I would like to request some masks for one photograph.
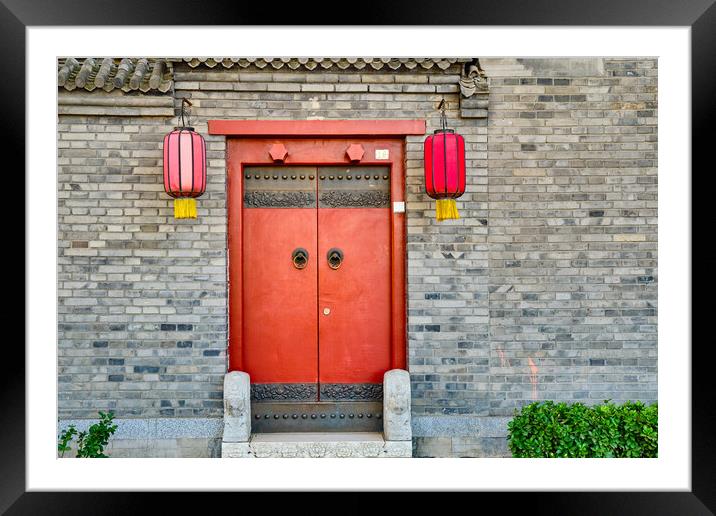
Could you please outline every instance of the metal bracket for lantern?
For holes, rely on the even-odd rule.
[[[191,127],[187,127],[184,119],[187,105],[190,107],[193,105],[187,98],[182,98],[181,106],[180,109],[180,113],[182,125],[182,128],[185,128],[193,130],[193,128]]]
[[[444,97],[443,97],[440,102],[438,106],[438,110],[440,111],[441,115],[441,121],[442,131],[446,131],[447,129],[446,107],[446,102]]]

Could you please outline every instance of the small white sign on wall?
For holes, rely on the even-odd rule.
[[[403,201],[397,201],[393,202],[393,212],[396,213],[404,213],[405,211],[405,202]]]
[[[375,159],[378,160],[388,160],[389,158],[389,150],[387,149],[376,149],[375,152]]]

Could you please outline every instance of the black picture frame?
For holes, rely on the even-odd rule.
[[[322,6],[297,2],[281,7],[281,19],[274,18],[262,3],[197,0],[162,2],[146,0],[1,0],[0,60],[4,77],[0,83],[6,141],[24,168],[25,130],[25,85],[26,57],[25,27],[48,25],[294,25],[460,25],[691,26],[692,114],[692,171],[692,199],[692,387],[692,488],[690,492],[605,492],[472,494],[474,511],[488,510],[487,496],[509,498],[509,512],[525,510],[529,514],[716,514],[716,405],[711,398],[713,389],[710,353],[713,342],[706,325],[713,316],[708,297],[716,285],[716,260],[710,250],[710,235],[714,234],[716,215],[709,198],[715,175],[708,165],[716,130],[712,119],[716,113],[716,0],[605,0],[597,1],[555,0],[456,0],[441,6],[422,0],[363,3],[349,15],[338,15],[334,4]],[[5,345],[6,367],[0,377],[3,415],[0,472],[0,510],[12,514],[124,514],[146,507],[148,496],[119,493],[51,493],[25,492],[25,355],[22,347]],[[158,497],[165,513],[186,506],[188,496],[166,492]],[[24,224],[6,228],[8,238],[24,239]],[[272,510],[280,509],[281,498],[271,495]],[[219,508],[219,494],[204,493],[212,498],[212,506]],[[341,506],[352,505],[350,497],[341,499]],[[668,320],[668,314],[661,313],[659,321]],[[705,330],[698,339],[698,326]],[[698,177],[700,188],[693,188]]]

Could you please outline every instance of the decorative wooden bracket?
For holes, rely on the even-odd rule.
[[[287,156],[288,156],[288,152],[286,148],[283,144],[275,144],[270,148],[269,153],[271,157],[274,162],[284,162]]]
[[[346,153],[347,155],[352,162],[359,162],[362,158],[365,152],[363,146],[359,144],[352,144],[347,148]]]

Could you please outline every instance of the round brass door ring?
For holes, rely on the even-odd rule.
[[[302,248],[296,248],[292,254],[292,259],[294,267],[298,269],[302,269],[306,267],[308,262],[309,255],[306,249]]]
[[[330,248],[327,254],[327,258],[329,267],[333,269],[338,269],[341,265],[344,257],[343,253],[340,249],[336,248]]]

